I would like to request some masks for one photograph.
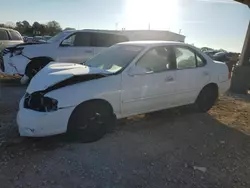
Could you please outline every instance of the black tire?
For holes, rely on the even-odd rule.
[[[50,63],[48,62],[52,61],[48,59],[44,59],[40,58],[42,59],[35,59],[30,62],[27,66],[25,71],[25,75],[29,77],[30,80],[43,68],[48,64]]]
[[[195,103],[195,107],[198,112],[206,112],[210,110],[216,102],[218,97],[218,89],[216,85],[209,85],[205,87],[204,87],[198,96]]]
[[[0,69],[3,73],[5,70],[4,65],[3,58],[0,52]]]
[[[105,103],[97,101],[92,101],[90,102],[84,103],[78,106],[73,112],[69,120],[67,133],[68,137],[68,138],[83,142],[85,143],[94,142],[100,139],[110,130],[114,127],[115,121],[116,119],[113,113],[113,111],[111,107]]]

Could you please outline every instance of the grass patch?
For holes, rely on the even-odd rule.
[[[5,84],[10,85],[8,84],[13,85],[17,85],[17,84],[21,85],[20,82],[21,77],[19,76],[13,76],[2,74],[0,72],[0,84],[7,85]]]

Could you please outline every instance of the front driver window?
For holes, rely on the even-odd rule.
[[[154,73],[166,71],[174,68],[173,65],[174,65],[172,51],[170,47],[157,47],[150,50],[143,55],[141,59],[140,58],[136,65],[136,66],[140,66],[140,67],[145,69],[150,72],[154,72]]]
[[[76,35],[74,35],[76,34],[72,35],[65,39],[64,40],[62,43],[62,46],[74,46],[75,39]]]

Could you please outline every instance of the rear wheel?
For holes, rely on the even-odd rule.
[[[205,87],[204,87],[198,96],[196,100],[195,105],[196,109],[200,112],[206,112],[211,109],[214,104],[216,103],[218,96],[218,89],[216,85],[209,85]]]
[[[112,110],[109,106],[104,103],[96,102],[87,102],[87,103],[79,105],[73,112],[70,118],[67,132],[69,137],[72,139],[73,138],[78,140],[82,142],[93,142],[98,140],[102,138],[107,132],[110,128],[114,126],[116,118],[115,117]]]

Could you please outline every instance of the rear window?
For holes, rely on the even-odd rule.
[[[111,34],[105,33],[93,33],[92,38],[92,46],[101,47],[109,47],[115,44],[128,41],[127,37],[120,35]]]
[[[11,40],[22,40],[22,37],[19,32],[10,30],[9,32],[10,34]]]
[[[0,29],[0,40],[9,40],[8,34],[6,30]]]

